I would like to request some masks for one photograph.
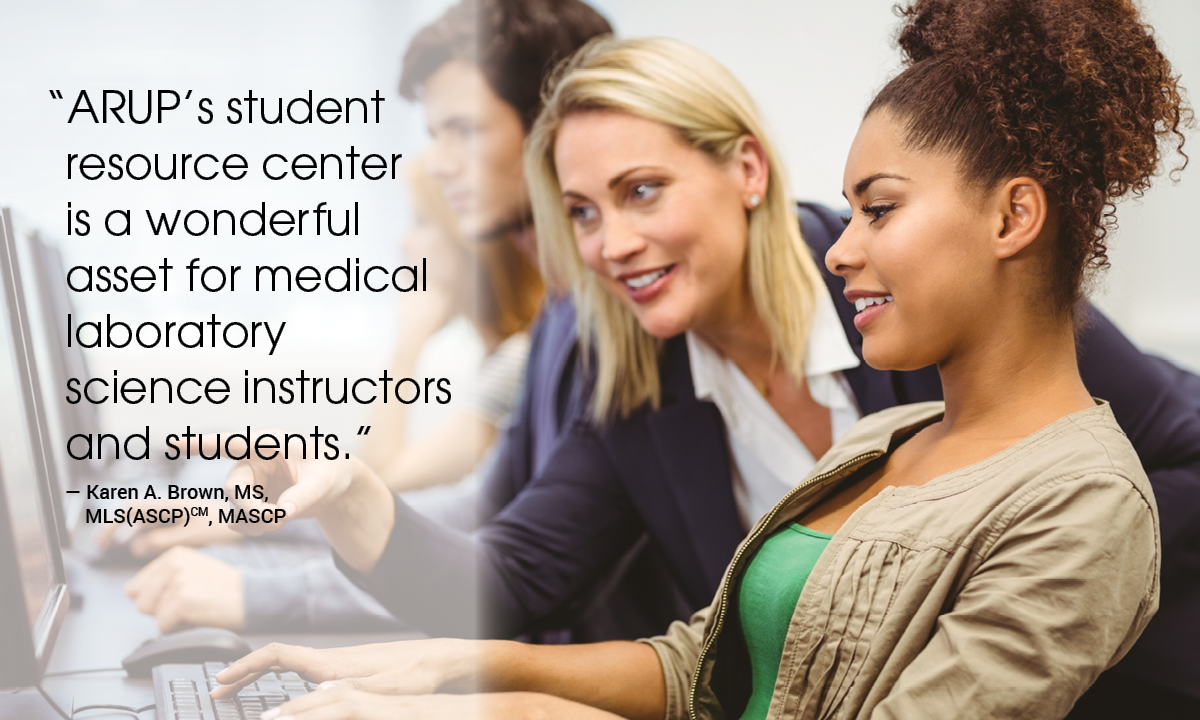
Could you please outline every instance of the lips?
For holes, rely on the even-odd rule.
[[[637,302],[646,302],[657,296],[666,288],[674,274],[676,264],[650,270],[622,274],[617,278],[624,286],[630,298]]]
[[[445,196],[448,205],[456,212],[460,212],[468,208],[471,202],[471,193],[468,191],[457,191],[448,193]]]
[[[855,327],[861,331],[892,305],[894,298],[890,295],[870,295],[866,296],[860,296],[854,299],[857,314],[854,319]]]
[[[666,267],[637,276],[626,278],[622,281],[629,287],[636,290],[644,288],[663,276],[670,270],[670,267]]]

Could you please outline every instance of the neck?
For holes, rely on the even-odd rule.
[[[945,360],[938,364],[946,405],[945,418],[941,425],[943,434],[1021,438],[1068,414],[1090,407],[1094,404],[1079,375],[1073,327],[1070,322],[1029,323],[994,323],[989,337],[975,345],[972,352]]]
[[[748,292],[741,302],[727,305],[718,320],[693,328],[694,332],[707,343],[738,366],[746,376],[756,383],[763,382],[771,371],[773,349],[770,334]]]

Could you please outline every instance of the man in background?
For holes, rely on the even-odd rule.
[[[608,21],[580,0],[462,0],[416,34],[405,53],[400,90],[405,98],[422,102],[432,142],[424,157],[426,169],[441,189],[465,237],[476,243],[514,242],[534,262],[536,248],[522,168],[522,143],[540,108],[540,90],[546,73],[593,38],[612,32]],[[330,562],[262,571],[237,568],[187,548],[173,548],[145,567],[127,587],[140,610],[154,616],[165,632],[203,624],[250,632],[272,629],[343,627],[357,615],[378,622],[378,605],[369,598],[355,598],[355,590]],[[509,428],[500,438],[496,458],[488,467],[483,500],[470,489],[420,503],[421,511],[466,531],[464,517],[486,519],[515,496],[545,459],[559,430],[566,423],[574,362],[574,313],[568,301],[550,300],[534,333],[529,363]],[[414,593],[414,612],[399,612],[402,621],[431,633],[476,634],[473,587],[455,600]],[[430,569],[446,565],[448,557],[425,557]],[[160,537],[151,545],[160,551],[173,544],[169,537]],[[473,572],[461,572],[462,582],[473,585]]]

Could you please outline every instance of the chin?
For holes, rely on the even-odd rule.
[[[871,367],[878,370],[901,371],[908,371],[915,370],[931,365],[932,361],[919,357],[908,348],[900,347],[877,340],[873,341],[864,339],[863,348],[863,359]]]
[[[478,216],[473,213],[468,212],[456,216],[458,223],[458,230],[461,235],[468,239],[473,239],[478,237],[484,233],[486,229],[485,225]]]
[[[665,340],[685,332],[689,329],[688,323],[673,317],[665,316],[659,313],[648,313],[644,314],[635,312],[635,317],[646,332],[655,338]]]

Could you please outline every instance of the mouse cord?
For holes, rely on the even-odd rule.
[[[113,668],[105,668],[89,669],[65,671],[50,673],[46,673],[42,675],[43,678],[68,676],[86,674],[112,672],[124,672],[124,667],[115,667]]]
[[[135,717],[139,717],[141,712],[142,713],[155,708],[155,705],[150,705],[140,708],[118,705],[102,704],[88,705],[76,708],[69,714],[60,707],[53,699],[42,687],[40,683],[35,687],[42,696],[57,714],[64,720],[71,720],[79,713],[92,710],[106,709],[129,713]]]
[[[86,711],[104,709],[125,712],[129,713],[135,717],[139,717],[141,713],[154,709],[156,705],[149,705],[142,708],[134,708],[126,706],[102,704],[83,706],[75,709],[73,716]]]
[[[42,687],[40,683],[35,687],[47,702],[63,720],[71,720],[71,716],[58,705],[53,699]]]

